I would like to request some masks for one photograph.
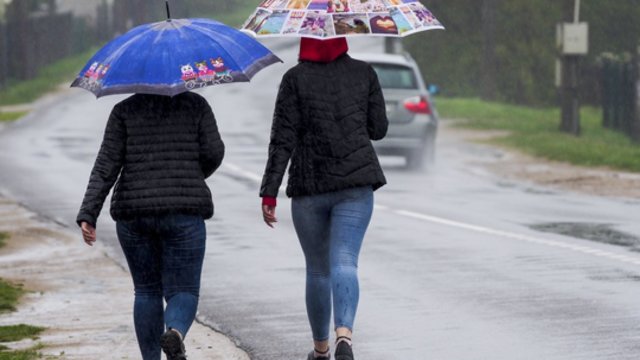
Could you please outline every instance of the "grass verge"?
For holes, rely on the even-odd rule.
[[[16,120],[27,114],[27,112],[0,112],[0,122],[8,122]]]
[[[17,286],[0,279],[0,313],[11,311],[15,311],[15,307],[18,302],[24,291],[21,286]]]
[[[18,341],[29,338],[30,339],[36,339],[39,334],[46,329],[29,325],[21,324],[20,325],[0,326],[0,342],[13,342]]]
[[[0,105],[11,105],[29,103],[37,99],[44,94],[53,90],[60,84],[64,82],[71,84],[76,75],[97,49],[93,48],[82,53],[61,60],[41,69],[38,76],[31,80],[10,83],[8,87],[0,91]]]
[[[6,244],[7,239],[9,238],[9,234],[8,233],[0,232],[0,248],[4,247]]]
[[[39,351],[44,347],[41,345],[37,345],[31,348],[23,350],[8,350],[6,347],[4,350],[0,349],[0,360],[26,360],[43,359],[43,358]]]
[[[22,324],[17,325],[0,326],[0,343],[15,342],[25,339],[31,339],[36,340],[39,335],[45,330],[44,328]],[[22,288],[8,283],[0,279],[0,313],[8,311],[13,311],[20,297],[25,292]],[[17,350],[12,350],[7,346],[0,344],[0,360],[26,360],[43,359],[40,351],[43,347],[42,343],[27,349]]]
[[[488,142],[517,149],[529,154],[551,160],[567,162],[584,166],[604,166],[621,170],[640,172],[640,146],[621,133],[603,128],[601,121],[601,111],[594,108],[583,108],[581,112],[582,133],[579,138],[558,131],[560,120],[560,110],[555,108],[541,109],[496,103],[485,102],[477,99],[439,98],[437,103],[440,114],[444,118],[465,119],[459,126],[482,130],[501,130],[508,131],[510,135],[494,138]]]
[[[246,20],[251,16],[261,2],[258,0],[236,0],[237,5],[236,9],[232,11],[209,14],[211,15],[209,16],[215,20],[220,21],[228,25],[233,27],[238,28],[243,25]]]

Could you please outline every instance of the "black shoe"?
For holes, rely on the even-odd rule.
[[[354,360],[354,357],[351,344],[351,339],[347,337],[342,336],[337,338],[336,343],[335,360]]]
[[[307,360],[330,360],[331,356],[330,357],[330,352],[328,349],[326,352],[326,356],[315,357],[315,354],[316,352],[322,354],[322,352],[319,352],[316,350],[309,352]]]
[[[185,348],[180,336],[176,331],[169,329],[161,336],[160,343],[162,349],[166,355],[167,360],[186,360]]]

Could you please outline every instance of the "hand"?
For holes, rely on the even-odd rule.
[[[265,222],[269,227],[274,228],[273,224],[277,222],[277,217],[276,219],[275,213],[276,207],[274,206],[266,205],[262,205],[263,218]]]
[[[81,227],[83,238],[86,244],[92,247],[96,240],[96,231],[95,227],[90,224],[86,222],[82,222]]]

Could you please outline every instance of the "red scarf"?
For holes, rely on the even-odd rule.
[[[305,38],[301,38],[299,61],[308,61],[325,63],[329,63],[335,60],[349,50],[347,42],[345,38],[337,38],[326,40],[319,40],[312,38]]]

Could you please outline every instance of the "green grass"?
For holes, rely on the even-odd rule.
[[[82,68],[90,57],[94,54],[97,48],[92,48],[86,52],[61,60],[41,69],[38,76],[34,79],[21,82],[13,82],[6,88],[0,91],[0,105],[9,105],[29,103],[37,99],[44,94],[53,90],[61,83],[67,83],[70,85],[77,74]]]
[[[0,232],[0,248],[4,247],[6,245],[6,241],[9,237],[9,234],[2,232]]]
[[[228,25],[233,27],[238,28],[244,24],[244,23],[255,10],[261,2],[260,0],[234,0],[239,5],[235,10],[228,12],[224,12],[209,14],[209,17],[224,23]]]
[[[8,122],[16,120],[22,117],[28,113],[26,112],[0,112],[0,122]]]
[[[559,131],[560,111],[554,108],[542,109],[496,103],[490,103],[475,99],[439,98],[437,104],[442,118],[464,119],[460,126],[482,130],[508,130],[509,135],[498,137],[489,142],[517,149],[532,155],[548,159],[586,166],[604,166],[627,171],[640,172],[640,145],[633,143],[625,134],[602,128],[601,111],[594,108],[583,108],[581,112],[582,135],[578,138]]]
[[[13,342],[18,341],[29,338],[30,339],[36,339],[39,334],[46,329],[29,325],[21,324],[20,325],[0,326],[0,342]]]
[[[6,349],[0,349],[0,360],[26,360],[43,359],[43,358],[39,351],[43,348],[43,345],[37,345],[29,349],[21,350],[14,350],[14,351]]]
[[[5,312],[11,311],[15,311],[15,307],[18,301],[24,292],[21,286],[17,286],[0,279],[0,313]]]

